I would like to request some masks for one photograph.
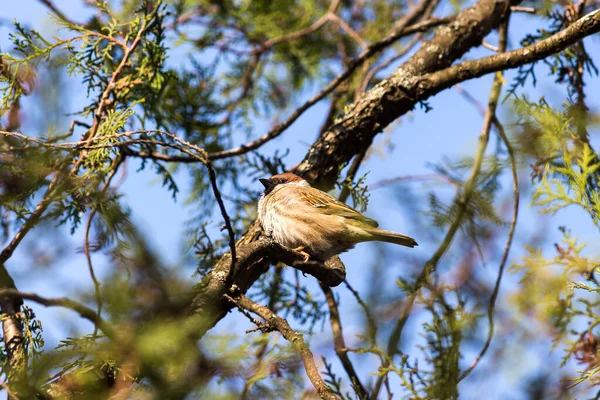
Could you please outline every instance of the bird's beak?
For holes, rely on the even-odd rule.
[[[260,183],[266,188],[264,189],[268,189],[274,186],[273,180],[265,178],[261,178],[260,180],[259,178]]]

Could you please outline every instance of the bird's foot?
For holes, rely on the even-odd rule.
[[[299,246],[299,247],[293,249],[293,251],[297,252],[303,255],[304,259],[303,258],[303,262],[307,262],[309,260],[310,256],[310,254],[304,251],[304,247],[303,246]]]

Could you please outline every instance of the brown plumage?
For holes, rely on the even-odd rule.
[[[357,243],[369,241],[382,241],[409,247],[418,246],[417,242],[412,238],[395,232],[379,229],[377,222],[364,216],[357,211],[326,193],[310,186],[306,180],[292,173],[284,173],[265,179],[259,179],[265,188],[258,205],[258,219],[264,232],[280,244],[299,251],[323,261],[333,256],[353,248]]]

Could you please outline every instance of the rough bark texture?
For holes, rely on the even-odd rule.
[[[260,235],[260,228],[253,226],[249,231],[237,244],[237,258],[234,272],[229,277],[230,265],[230,252],[223,256],[218,263],[204,278],[196,287],[196,293],[192,305],[192,311],[201,314],[200,325],[200,335],[213,326],[232,308],[232,304],[224,296],[229,288],[235,285],[235,291],[245,293],[258,278],[262,274],[266,272],[269,266],[276,261],[280,261],[313,276],[327,286],[338,286],[345,278],[346,274],[344,266],[337,257],[328,261],[324,264],[319,262],[303,262],[303,255],[282,247]]]
[[[344,115],[336,120],[334,125],[313,144],[303,162],[296,168],[296,172],[304,177],[318,187],[326,189],[331,188],[336,179],[340,166],[344,165],[356,154],[370,143],[374,137],[393,121],[414,108],[423,98],[413,96],[407,89],[412,87],[419,76],[446,68],[472,48],[479,45],[484,37],[505,18],[510,7],[510,0],[483,0],[458,14],[454,21],[437,29],[433,38],[423,45],[420,50],[389,77],[364,94],[359,100],[347,107]]]
[[[415,107],[421,99],[410,95],[404,88],[415,82],[417,77],[448,67],[470,49],[480,44],[485,36],[493,29],[497,27],[506,16],[512,3],[508,0],[482,0],[473,6],[462,11],[450,24],[438,28],[433,38],[429,41],[409,60],[394,72],[390,78],[383,81],[362,96],[359,100],[347,107],[345,114],[313,144],[303,162],[296,168],[296,172],[304,177],[317,187],[328,190],[333,186],[340,168],[372,142],[373,137],[393,121]],[[265,258],[256,259],[253,263],[239,262],[252,253],[253,242],[260,238],[260,228],[255,224],[237,244],[238,253],[238,268],[229,276],[230,254],[224,255],[211,272],[207,274],[197,286],[192,310],[202,316],[201,334],[216,324],[232,307],[231,303],[225,300],[223,296],[228,285],[227,278],[244,294],[268,267],[270,262]]]

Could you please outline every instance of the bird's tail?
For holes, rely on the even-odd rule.
[[[371,228],[366,230],[371,236],[368,240],[375,241],[381,241],[400,245],[413,248],[419,244],[412,238],[408,236],[391,231],[375,228]]]

